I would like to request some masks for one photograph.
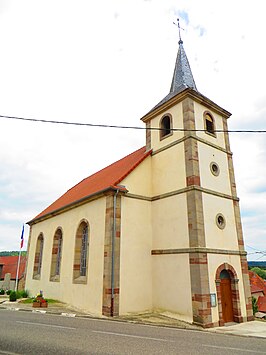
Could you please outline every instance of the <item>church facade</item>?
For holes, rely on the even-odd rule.
[[[97,316],[105,315],[110,316],[149,311],[167,311],[177,314],[180,319],[206,327],[219,326],[231,321],[242,322],[253,319],[249,277],[241,224],[239,201],[237,196],[232,157],[226,123],[231,114],[204,96],[197,90],[185,51],[180,40],[170,93],[141,119],[146,124],[146,146],[138,150],[100,171],[81,181],[29,222],[30,228],[26,283],[26,287],[33,295],[43,290],[46,297],[58,299]]]

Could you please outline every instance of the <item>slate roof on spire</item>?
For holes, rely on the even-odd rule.
[[[189,63],[183,46],[183,42],[180,38],[179,42],[179,47],[176,60],[172,81],[170,90],[169,94],[154,107],[150,112],[152,111],[166,102],[179,93],[188,88],[192,88],[193,90],[198,91],[195,83]]]
[[[174,72],[171,86],[170,91],[170,93],[177,93],[187,88],[191,88],[197,91],[196,85],[190,67],[185,51],[183,47],[183,41],[179,39],[179,48],[176,60]]]

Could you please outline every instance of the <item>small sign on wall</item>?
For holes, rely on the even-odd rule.
[[[216,294],[215,293],[211,293],[210,295],[211,303],[211,307],[216,307],[217,303],[216,298]]]

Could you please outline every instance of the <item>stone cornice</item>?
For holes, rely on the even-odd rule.
[[[152,110],[142,117],[141,119],[144,123],[148,122],[153,118],[158,115],[161,114],[173,106],[179,103],[185,99],[187,97],[189,97],[195,101],[201,104],[220,115],[228,119],[231,115],[231,113],[226,110],[222,108],[212,101],[203,95],[196,91],[192,89],[189,88],[176,95],[160,106],[153,110]]]
[[[188,248],[168,249],[155,249],[151,250],[151,254],[154,255],[160,255],[179,254],[183,254],[200,253],[215,254],[236,255],[246,256],[248,252],[236,250],[221,249],[217,249],[204,247],[194,247],[192,248]]]
[[[109,194],[114,194],[116,190],[120,188],[115,186],[111,186],[107,188],[85,197],[61,208],[55,210],[40,217],[36,218],[33,219],[26,223],[30,226],[37,223],[55,216],[70,210],[88,203],[106,196]],[[120,194],[124,194],[127,190],[125,189],[121,189],[119,190]]]
[[[204,139],[194,135],[189,134],[175,141],[170,143],[167,145],[156,150],[154,150],[152,151],[152,155],[155,155],[165,150],[183,142],[190,138],[193,139],[210,146],[227,154],[232,156],[232,152],[224,148],[214,144]]]
[[[150,197],[148,196],[129,193],[125,194],[125,197],[130,198],[142,200],[151,201],[150,202],[166,198],[184,193],[195,190],[200,191],[204,193],[223,198],[236,201],[239,201],[239,198],[235,196],[232,196],[212,190],[208,189],[196,185],[192,185],[187,187],[169,192],[163,194],[157,195]]]

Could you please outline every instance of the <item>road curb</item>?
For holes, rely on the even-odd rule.
[[[42,314],[55,315],[64,317],[69,318],[79,318],[95,320],[102,321],[114,321],[119,322],[136,324],[145,326],[158,327],[177,329],[181,330],[198,331],[218,334],[222,335],[226,335],[246,337],[253,338],[262,339],[266,337],[257,335],[253,333],[254,334],[240,334],[242,332],[236,333],[234,329],[231,333],[229,330],[224,331],[221,329],[212,329],[214,328],[209,329],[188,327],[180,325],[168,324],[157,322],[152,323],[142,319],[136,320],[138,319],[131,319],[102,317],[98,317],[86,314],[73,313],[69,312],[63,312],[51,310],[32,309],[28,308],[10,307],[0,306],[0,310],[18,311],[23,312],[28,312],[38,314]]]
[[[73,313],[61,312],[51,311],[36,309],[31,309],[15,307],[6,307],[0,306],[0,309],[8,310],[13,311],[15,311],[29,312],[33,313],[46,314],[59,315],[71,317],[76,317],[77,315]]]
[[[142,319],[139,320],[135,319],[129,319],[113,317],[114,318],[102,316],[104,317],[99,317],[87,314],[74,313],[68,312],[64,312],[49,310],[33,309],[29,308],[11,307],[1,306],[0,304],[0,309],[14,311],[18,311],[35,313],[44,314],[57,315],[71,318],[75,318],[94,319],[101,321],[102,320],[114,321],[119,322],[137,324],[142,325],[173,328],[174,329],[183,329],[199,331],[204,331],[204,329],[202,328],[198,328],[188,327],[180,325],[169,324],[157,322],[158,323],[154,322],[154,323],[146,321]]]

